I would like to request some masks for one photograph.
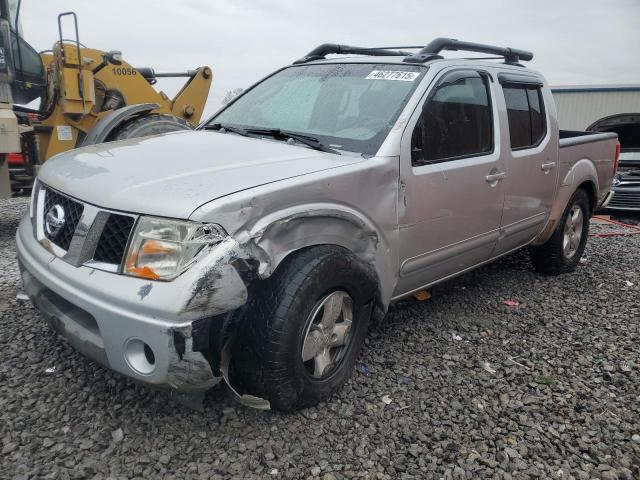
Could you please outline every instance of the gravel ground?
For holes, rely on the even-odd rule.
[[[14,255],[14,231],[27,202],[14,200],[0,203],[0,346],[0,476],[4,478],[272,478],[375,479],[442,478],[446,479],[515,478],[640,479],[640,237],[590,238],[585,261],[574,274],[551,278],[534,273],[521,252],[433,289],[430,301],[406,301],[392,308],[384,325],[371,332],[352,379],[333,399],[294,415],[253,411],[236,404],[222,387],[207,396],[204,413],[195,412],[84,359],[52,334],[29,302],[15,298],[22,291]],[[503,300],[517,300],[519,307],[505,306]]]

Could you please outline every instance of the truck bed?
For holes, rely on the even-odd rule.
[[[560,178],[564,180],[575,164],[582,160],[586,160],[592,162],[596,169],[598,182],[598,195],[597,204],[601,203],[609,192],[613,175],[613,171],[617,140],[617,134],[596,132],[559,130],[559,158]]]
[[[573,131],[572,130],[559,130],[560,148],[573,145],[599,141],[610,138],[617,138],[617,134],[610,132]]]

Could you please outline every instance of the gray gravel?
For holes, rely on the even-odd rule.
[[[392,308],[384,325],[371,332],[352,380],[330,401],[294,415],[249,410],[235,403],[222,387],[208,394],[203,414],[169,402],[164,394],[149,390],[86,360],[51,334],[29,302],[15,298],[22,291],[14,255],[14,232],[26,201],[0,202],[0,435],[1,439],[0,474],[3,478],[272,478],[375,479],[442,478],[446,479],[515,478],[640,479],[640,237],[590,239],[586,261],[576,273],[552,279],[533,273],[525,254],[519,253],[433,289],[430,301],[406,301]],[[507,307],[502,300],[518,300],[520,307]]]

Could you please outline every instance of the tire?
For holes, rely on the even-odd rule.
[[[269,279],[257,283],[252,289],[249,302],[243,309],[233,349],[232,364],[233,383],[241,385],[248,393],[268,399],[273,409],[291,411],[315,404],[331,395],[350,377],[358,353],[366,336],[377,289],[376,277],[371,269],[350,252],[340,247],[322,246],[305,250],[286,259]],[[340,303],[340,314],[333,327],[327,328],[322,325],[322,321],[336,311]],[[339,346],[341,335],[345,343]],[[350,302],[352,315],[348,315]],[[303,354],[309,359],[303,362]],[[330,347],[333,341],[337,346]]]
[[[536,271],[552,275],[557,275],[574,271],[583,255],[589,233],[590,205],[588,197],[584,190],[578,189],[571,198],[558,224],[551,237],[541,246],[530,247],[530,257]],[[576,216],[581,217],[582,221],[580,225],[576,225]],[[569,242],[567,249],[565,241]]]
[[[153,114],[136,117],[123,123],[115,132],[109,135],[109,141],[121,140],[148,136],[182,130],[190,130],[194,128],[186,121],[180,118],[174,116],[168,115]]]

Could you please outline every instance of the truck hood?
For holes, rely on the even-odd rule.
[[[128,212],[186,219],[198,207],[212,200],[246,189],[302,175],[343,166],[363,160],[359,157],[332,154],[268,139],[247,138],[233,134],[208,131],[187,131],[90,146],[63,153],[47,161],[40,170],[38,178],[47,185],[71,196],[100,207]]]

